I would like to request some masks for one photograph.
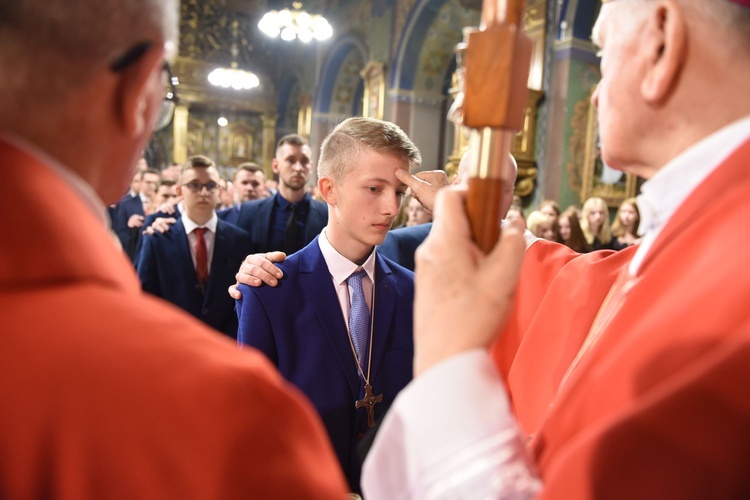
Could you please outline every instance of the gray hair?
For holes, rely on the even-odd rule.
[[[724,48],[733,45],[737,48],[746,52],[750,49],[750,8],[725,0],[717,1],[695,0],[681,0],[682,4],[695,12],[697,18],[709,21],[715,28],[715,32],[726,34],[721,38]]]

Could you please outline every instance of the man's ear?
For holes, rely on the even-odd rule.
[[[336,205],[336,197],[334,191],[335,182],[332,178],[325,176],[318,178],[318,188],[319,194],[323,200],[329,205]]]
[[[274,157],[271,162],[272,170],[272,172],[277,174],[279,173],[278,160]]]
[[[161,75],[164,63],[164,47],[158,44],[153,44],[151,48],[141,57],[118,72],[119,78],[117,89],[117,105],[122,126],[127,134],[133,136],[142,135],[147,127],[151,126],[159,111],[153,107],[161,105],[161,101],[155,99],[155,92],[162,92]]]
[[[668,98],[677,81],[685,59],[687,48],[685,16],[681,6],[674,0],[666,0],[655,10],[650,20],[647,30],[648,64],[648,68],[641,85],[641,91],[647,102],[654,103],[661,102]]]
[[[175,192],[177,197],[181,198],[182,196],[182,184],[178,182],[175,186]]]

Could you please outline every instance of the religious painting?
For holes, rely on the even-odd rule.
[[[373,61],[369,61],[360,74],[363,79],[365,84],[363,108],[363,116],[382,120],[384,116],[385,86],[384,64]]]
[[[229,139],[228,143],[230,150],[230,156],[233,164],[240,162],[248,161],[253,159],[253,131],[250,127],[243,123],[235,123],[230,126],[229,133]]]
[[[206,125],[203,121],[191,117],[188,119],[187,144],[187,155],[188,157],[203,153],[203,141]]]
[[[611,207],[617,207],[626,199],[636,195],[637,177],[612,168],[603,161],[601,151],[601,143],[599,135],[596,108],[590,104],[588,115],[582,185],[580,194],[582,202],[591,197],[600,197]]]

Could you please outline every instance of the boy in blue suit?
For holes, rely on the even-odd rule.
[[[235,273],[238,265],[251,247],[249,234],[243,230],[218,219],[215,212],[219,191],[219,175],[212,160],[204,156],[199,155],[189,158],[181,173],[178,194],[182,196],[184,211],[170,232],[149,234],[144,237],[137,268],[143,290],[172,302],[214,328],[231,337],[236,339],[237,319],[234,309],[234,302],[226,293],[226,288],[235,282]]]
[[[301,389],[311,400],[322,418],[353,492],[359,491],[361,460],[355,449],[368,428],[380,421],[397,394],[411,379],[413,351],[412,326],[413,273],[377,254],[375,247],[382,242],[396,215],[406,187],[396,177],[395,172],[400,169],[407,171],[421,163],[421,154],[400,128],[391,123],[365,118],[351,118],[338,125],[323,143],[318,168],[318,188],[328,207],[328,224],[317,238],[280,265],[285,276],[276,287],[239,287],[243,297],[238,303],[239,341],[262,351],[277,365],[281,374]]]

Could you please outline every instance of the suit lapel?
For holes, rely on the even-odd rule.
[[[264,200],[259,203],[258,210],[253,222],[253,242],[258,248],[268,249],[271,245],[270,237],[271,229],[271,221],[272,209],[274,205],[274,197],[273,196]]]
[[[217,229],[215,235],[214,242],[213,253],[210,265],[209,277],[203,304],[207,305],[207,300],[212,294],[217,282],[220,282],[220,276],[224,273],[224,269],[227,264],[228,254],[230,246],[227,233],[224,229],[224,222],[219,220],[217,224]]]
[[[392,333],[397,295],[397,284],[390,269],[381,256],[376,254],[374,326],[372,354],[371,382],[378,379],[380,370],[382,369],[389,339]]]
[[[320,250],[316,239],[300,251],[299,271],[300,275],[300,284],[308,304],[312,306],[344,375],[348,381],[353,397],[358,398],[362,386],[359,379],[358,372],[350,344],[347,330],[329,270]]]

